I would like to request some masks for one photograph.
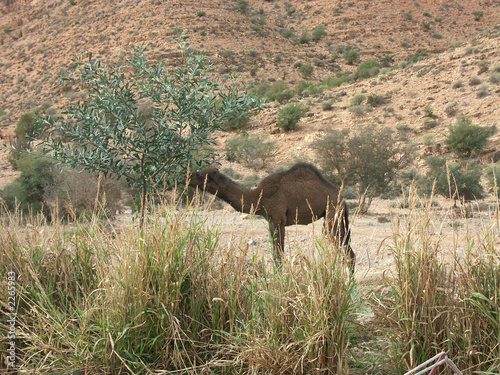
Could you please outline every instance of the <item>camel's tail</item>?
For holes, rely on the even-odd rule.
[[[350,244],[351,242],[351,231],[349,223],[349,215],[347,205],[345,205],[344,209],[344,213],[343,217],[344,225],[343,247],[346,249],[348,254],[351,259],[350,260],[350,268],[352,273],[354,273],[355,265],[355,261],[356,257],[354,252]]]
[[[349,222],[349,215],[347,205],[345,205],[344,211],[344,215],[343,219],[344,223],[344,230],[345,232],[343,240],[343,246],[349,246],[350,248],[351,236],[351,232]]]

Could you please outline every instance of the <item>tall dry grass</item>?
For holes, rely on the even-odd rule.
[[[356,319],[355,283],[341,259],[340,252],[319,240],[314,244],[314,254],[285,260],[281,270],[273,269],[270,256],[248,258],[245,241],[236,239],[231,245],[221,243],[220,225],[200,216],[196,207],[171,204],[160,207],[140,232],[133,223],[113,227],[95,218],[91,221],[66,225],[55,223],[49,225],[41,218],[24,218],[2,211],[3,224],[0,233],[0,273],[2,289],[6,290],[7,272],[16,272],[17,319],[16,334],[16,370],[20,373],[40,373],[78,369],[84,373],[137,374],[162,373],[288,373],[349,373],[349,338]],[[0,352],[6,353],[7,342],[2,338]],[[7,313],[8,307],[2,298],[1,309]],[[0,325],[3,330],[9,324],[2,318]]]
[[[395,210],[392,217],[393,238],[390,250],[394,259],[394,267],[385,273],[383,293],[371,302],[376,314],[368,319],[359,317],[366,309],[366,302],[360,299],[374,285],[357,284],[347,269],[339,251],[319,237],[308,249],[292,248],[279,271],[273,267],[270,244],[267,254],[251,256],[244,237],[234,232],[231,241],[223,240],[221,223],[192,205],[167,204],[159,206],[141,232],[133,222],[113,226],[94,217],[91,221],[63,225],[57,222],[48,225],[41,217],[27,218],[3,212],[0,234],[0,287],[7,292],[7,272],[16,272],[17,321],[16,326],[16,373],[42,373],[69,370],[92,374],[214,373],[229,374],[402,374],[444,349],[465,374],[496,374],[500,366],[500,264],[498,203],[483,219],[469,218],[471,210],[463,214],[434,207],[418,197],[410,196],[408,208]],[[6,352],[8,343],[3,336],[0,342],[1,356]],[[2,297],[2,317],[6,316],[9,307]],[[1,318],[0,330],[7,331],[9,322]],[[0,370],[6,372],[5,361],[1,361]]]
[[[387,352],[391,371],[401,374],[413,368],[442,351],[446,351],[464,373],[498,374],[500,370],[500,280],[499,211],[497,202],[485,219],[480,219],[483,215],[478,212],[474,215],[470,212],[452,210],[446,211],[433,208],[429,202],[414,195],[409,197],[409,208],[395,213],[393,217],[393,244],[390,248],[395,261],[395,269],[388,273],[385,280],[389,292],[376,301],[377,322],[383,325],[382,333],[389,338],[390,348]],[[476,219],[467,218],[475,215]]]

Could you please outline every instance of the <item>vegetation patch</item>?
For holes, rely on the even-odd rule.
[[[278,112],[278,121],[277,126],[287,131],[292,130],[296,127],[297,124],[303,116],[307,113],[308,107],[301,103],[290,103],[281,108]]]
[[[16,357],[28,371],[35,373],[74,371],[90,373],[135,373],[164,371],[181,373],[213,371],[230,374],[273,372],[276,366],[288,373],[313,373],[319,368],[334,369],[335,373],[358,373],[401,374],[444,350],[459,368],[478,373],[494,373],[499,365],[500,325],[490,317],[500,314],[499,254],[494,242],[496,228],[493,220],[481,230],[465,237],[465,250],[454,249],[456,255],[446,264],[440,255],[444,252],[441,214],[414,194],[405,197],[406,209],[392,213],[393,236],[387,248],[395,263],[376,284],[357,283],[344,265],[342,250],[328,245],[320,237],[307,249],[300,245],[301,257],[286,256],[279,271],[271,267],[270,255],[254,254],[243,236],[233,233],[231,243],[222,242],[221,224],[196,208],[196,198],[187,206],[174,201],[161,203],[140,232],[133,224],[121,224],[118,232],[94,217],[87,223],[48,226],[44,219],[7,214],[9,219],[0,233],[0,270],[6,286],[7,275],[15,275],[17,323],[26,334],[16,338]],[[9,330],[9,320],[0,321],[2,330]],[[468,219],[461,217],[454,221],[452,229]],[[11,316],[5,304],[1,313]]]
[[[235,161],[243,164],[248,167],[257,168],[264,168],[267,162],[272,160],[276,154],[275,147],[275,143],[263,137],[255,135],[249,135],[245,133],[226,142],[226,158],[230,161]]]
[[[370,78],[375,76],[379,73],[381,66],[379,62],[371,60],[363,62],[362,63],[358,65],[356,72],[356,77],[359,79],[363,79]]]
[[[471,119],[468,117],[458,117],[455,125],[450,125],[449,130],[449,134],[444,143],[449,147],[451,151],[462,157],[468,157],[475,153],[479,152],[483,148],[491,134],[495,129],[484,128],[477,125],[473,125]]]

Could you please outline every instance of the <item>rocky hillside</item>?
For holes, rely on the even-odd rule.
[[[73,54],[85,56],[91,52],[107,64],[120,61],[138,45],[144,42],[152,59],[171,59],[178,52],[172,37],[175,29],[185,29],[193,47],[204,51],[215,65],[217,74],[224,75],[237,70],[245,82],[284,80],[293,89],[302,77],[299,67],[309,64],[314,68],[307,80],[316,83],[339,72],[354,73],[361,62],[374,59],[386,66],[375,76],[307,96],[296,96],[291,100],[301,100],[310,105],[308,114],[294,132],[282,133],[276,131],[276,115],[279,105],[272,105],[250,121],[248,132],[270,134],[282,151],[276,160],[280,163],[311,157],[310,145],[327,127],[352,128],[365,123],[378,123],[406,132],[408,137],[421,146],[422,154],[444,152],[440,145],[456,115],[470,116],[475,124],[486,126],[499,125],[500,23],[500,1],[450,1],[364,0],[336,3],[326,0],[309,1],[215,0],[211,1],[131,0],[116,1],[100,0],[1,0],[0,8],[0,131],[3,138],[11,134],[20,115],[29,111],[56,113],[69,101],[79,99],[79,93],[59,82],[58,76],[69,68]],[[357,92],[367,95],[384,94],[386,103],[365,113],[349,112],[350,100]],[[489,161],[498,158],[499,134],[491,138],[483,159]],[[358,60],[347,61],[343,53],[345,46],[353,46],[358,54]],[[425,107],[438,117],[430,127],[423,122]],[[422,135],[434,133],[433,141],[422,145]],[[3,177],[8,175],[8,163],[4,160],[1,165]],[[220,133],[221,143],[234,134]],[[322,104],[326,101],[332,105],[327,111]]]

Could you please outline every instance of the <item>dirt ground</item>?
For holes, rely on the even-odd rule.
[[[381,279],[384,273],[391,269],[394,264],[391,248],[394,244],[394,234],[397,230],[397,221],[401,223],[401,231],[412,229],[418,230],[422,222],[412,222],[408,217],[409,209],[395,208],[397,201],[374,200],[367,215],[359,215],[353,209],[351,214],[352,246],[356,254],[356,280],[369,283]],[[474,213],[473,217],[463,218],[459,209],[455,210],[449,201],[443,200],[431,213],[427,231],[432,235],[432,241],[439,245],[439,253],[443,260],[452,260],[456,251],[462,252],[466,247],[467,237],[474,239],[485,228],[496,224],[496,244],[500,246],[500,238],[498,228],[498,210],[490,212],[484,210]],[[254,256],[263,257],[271,266],[272,262],[267,220],[236,212],[226,205],[223,209],[201,212],[201,216],[212,222],[218,223],[221,238],[220,242],[222,246],[229,247],[236,242],[247,253],[243,255],[250,259]],[[293,257],[299,254],[306,255],[314,249],[315,239],[322,237],[323,219],[306,226],[298,225],[286,227],[285,250],[285,257]],[[419,212],[414,217],[418,218],[424,214]],[[489,207],[494,207],[493,202]]]

